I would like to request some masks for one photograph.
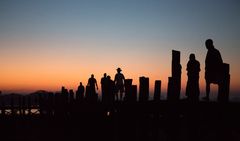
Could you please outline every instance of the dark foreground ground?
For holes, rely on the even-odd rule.
[[[109,108],[107,106],[100,103],[90,104],[83,104],[76,106],[66,113],[57,113],[53,115],[44,114],[42,115],[27,115],[23,116],[17,115],[10,115],[0,116],[0,140],[33,141],[65,141],[63,140],[72,141],[82,140],[121,141],[187,141],[220,141],[224,140],[229,141],[240,141],[240,103],[219,103],[211,102],[189,103],[185,102],[169,103],[165,101],[159,102],[135,103],[115,103],[114,108]]]

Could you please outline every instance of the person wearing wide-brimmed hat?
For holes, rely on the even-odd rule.
[[[115,82],[116,92],[115,90],[116,94],[116,100],[119,100],[118,97],[118,93],[120,90],[120,100],[124,100],[123,99],[124,87],[124,82],[125,78],[123,74],[120,72],[122,71],[121,68],[117,68],[117,74],[115,75],[114,84]]]

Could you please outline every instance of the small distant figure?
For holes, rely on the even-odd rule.
[[[81,81],[80,84],[78,87],[76,94],[76,100],[78,101],[82,101],[84,98],[84,92],[85,90],[83,85]]]
[[[219,86],[219,84],[222,78],[222,71],[223,61],[220,52],[216,49],[214,48],[213,41],[212,39],[207,39],[205,43],[205,45],[208,50],[206,57],[205,64],[205,71],[206,89],[206,97],[202,98],[205,100],[209,100],[210,86],[211,83],[218,84],[218,88]]]
[[[199,79],[200,65],[199,60],[198,62],[195,58],[195,54],[190,54],[189,60],[187,64],[187,70],[186,68],[187,72],[188,78],[186,90],[186,95],[190,101],[198,101],[199,99],[200,90],[199,89]]]
[[[96,89],[97,88],[98,91],[98,87],[96,79],[95,79],[93,74],[92,73],[91,78],[88,79],[88,83],[89,89],[90,94],[95,95],[96,93]],[[95,89],[95,85],[96,87]]]
[[[102,98],[103,103],[106,99],[107,83],[107,75],[105,72],[103,76],[101,79],[101,83],[102,97]]]
[[[116,94],[116,100],[119,100],[118,97],[118,92],[120,91],[120,101],[122,101],[123,100],[124,86],[125,77],[124,76],[121,72],[122,71],[121,68],[117,68],[117,74],[115,75],[114,84],[115,82],[116,92],[115,90]]]

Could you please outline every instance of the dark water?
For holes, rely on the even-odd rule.
[[[239,141],[240,137],[240,103],[227,103],[223,104],[215,102],[185,103],[186,102],[174,103],[168,103],[163,101],[161,102],[133,103],[115,103],[114,108],[110,108],[107,106],[100,103],[77,105],[80,107],[75,107],[67,112],[50,114],[43,112],[42,114],[30,115],[10,115],[0,116],[0,122],[1,138],[8,140],[40,141],[51,140],[89,140],[122,141],[128,140],[135,141],[172,141],[176,140],[183,141],[190,141],[194,140],[205,141]]]

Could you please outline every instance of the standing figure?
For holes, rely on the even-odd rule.
[[[76,94],[76,100],[78,101],[82,101],[84,98],[84,85],[83,87],[82,82],[80,82],[80,86],[79,84]]]
[[[91,78],[88,79],[89,93],[91,96],[95,96],[96,92],[95,85],[98,91],[98,87],[96,79],[95,79],[93,74],[92,73]]]
[[[199,99],[200,90],[199,89],[199,79],[200,65],[199,60],[198,62],[195,58],[195,54],[190,54],[189,60],[187,64],[187,74],[188,78],[186,90],[186,95],[190,101],[198,101]]]
[[[115,90],[116,94],[116,98],[118,101],[118,93],[120,90],[120,101],[123,100],[124,85],[125,78],[124,75],[120,72],[122,71],[121,68],[117,68],[117,74],[115,75],[114,84],[115,82],[116,92]]]
[[[101,79],[101,83],[102,97],[102,102],[105,102],[106,98],[107,86],[107,75],[105,72],[104,75]]]
[[[205,97],[202,99],[209,100],[210,86],[211,83],[218,84],[218,88],[220,83],[220,82],[222,78],[222,71],[223,61],[220,52],[216,49],[214,47],[212,39],[207,39],[205,43],[205,45],[208,50],[205,62],[205,71],[206,89],[206,97]]]

